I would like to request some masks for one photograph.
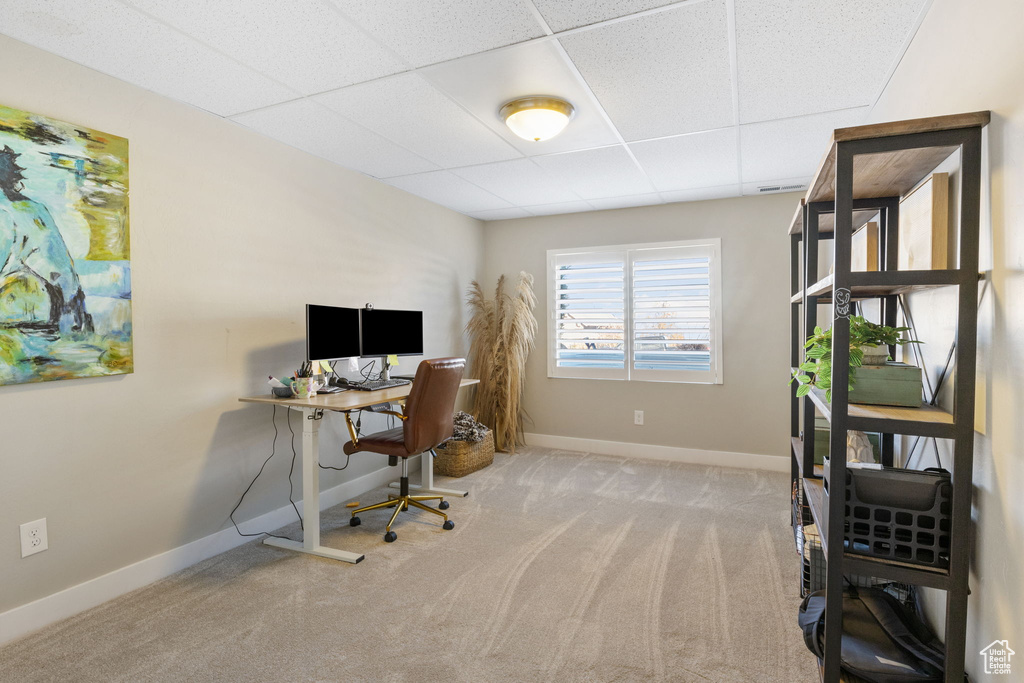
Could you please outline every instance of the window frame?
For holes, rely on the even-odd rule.
[[[547,250],[547,293],[548,319],[547,342],[547,374],[549,378],[586,379],[697,384],[723,384],[722,290],[721,281],[721,238],[707,238],[701,239],[557,249]],[[691,250],[702,247],[709,263],[708,283],[711,342],[711,369],[706,371],[634,369],[635,351],[633,265],[638,256],[650,256],[653,251],[674,249]],[[590,260],[601,262],[610,255],[615,255],[623,264],[624,335],[625,359],[624,368],[582,368],[558,367],[556,358],[558,347],[557,264],[558,258],[577,256],[583,262]]]

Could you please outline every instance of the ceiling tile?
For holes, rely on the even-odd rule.
[[[719,130],[634,143],[629,145],[637,159],[659,191],[665,191],[718,185],[735,184],[739,182],[739,164],[737,150],[737,134],[735,128]]]
[[[679,0],[534,0],[535,5],[554,32],[562,31],[632,14],[643,11],[671,4]]]
[[[837,0],[830,2],[815,0],[735,0],[740,119],[744,123],[833,110],[869,104],[880,89],[915,25],[916,19],[928,0]]]
[[[568,201],[576,201],[581,198],[573,192],[559,179],[537,165],[531,160],[522,159],[506,162],[456,169],[452,172],[480,187],[516,205],[528,205],[547,204]]]
[[[343,166],[378,178],[419,172],[435,169],[435,165],[312,101],[305,99],[231,117],[237,122],[270,137]]]
[[[558,43],[550,39],[477,55],[430,67],[418,73],[459,102],[494,131],[524,154],[537,155],[615,144],[620,140],[600,112],[599,106],[587,89],[580,82]],[[512,133],[497,114],[503,104],[515,98],[539,94],[560,96],[572,103],[577,111],[568,127],[553,139],[541,142],[523,140]]]
[[[533,13],[528,0],[457,0],[335,0],[331,0],[346,14],[379,40],[415,66],[431,64],[519,42],[543,35],[543,30]]]
[[[474,117],[416,74],[408,73],[353,86],[313,98],[354,121],[392,140],[442,167],[448,168],[515,158],[521,156],[515,149]]]
[[[661,193],[663,198],[666,203],[670,203],[690,201],[699,201],[725,198],[738,197],[742,194],[740,185],[728,185],[724,186],[710,187]]]
[[[325,0],[217,0],[128,0],[131,4],[257,70],[305,94],[321,92],[405,70],[406,66],[394,53],[373,41],[343,16],[338,9]]]
[[[532,214],[523,209],[515,206],[514,208],[480,211],[471,212],[470,216],[486,221],[491,221],[530,217]]]
[[[741,166],[743,182],[773,181],[784,178],[794,178],[810,176],[815,172],[834,129],[862,124],[868,112],[867,107],[740,126]]]
[[[295,98],[296,93],[162,24],[113,0],[93,0],[86,9],[78,0],[51,0],[45,3],[0,3],[0,25],[4,34],[128,82],[224,116]]]
[[[625,197],[605,198],[597,198],[588,200],[595,210],[599,210],[625,208],[662,204],[663,202],[660,194],[643,194],[641,195],[633,195]]]
[[[534,206],[529,206],[523,207],[533,215],[538,216],[592,211],[593,207],[588,202],[582,201],[577,201]]]
[[[705,0],[698,3],[685,3],[673,9],[568,35],[559,39],[625,139],[629,141],[720,128],[734,124],[730,63],[725,0]]]
[[[510,208],[509,203],[462,179],[447,171],[434,172],[387,179],[385,182],[398,188],[460,212],[471,214],[480,211]]]
[[[584,199],[606,197],[617,197],[632,194],[652,193],[654,189],[646,177],[639,169],[622,146],[611,147],[539,157],[534,158],[537,164]]]

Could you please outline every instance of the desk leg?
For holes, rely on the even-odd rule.
[[[297,551],[322,557],[356,563],[364,559],[363,555],[325,547],[320,544],[319,475],[319,463],[318,432],[323,413],[321,409],[300,408],[303,421],[302,454],[303,496],[303,542],[299,542],[271,537],[264,539],[264,544]]]
[[[468,491],[438,488],[434,487],[433,470],[433,451],[421,454],[420,485],[410,484],[410,490],[420,494],[441,495],[455,497],[465,497],[469,495]],[[393,488],[400,488],[399,482],[393,482],[388,485]]]

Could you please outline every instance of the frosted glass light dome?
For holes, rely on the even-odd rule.
[[[565,129],[575,112],[574,107],[568,102],[559,98],[543,96],[534,96],[514,100],[505,104],[500,111],[500,116],[516,135],[526,140],[539,142],[553,138]]]

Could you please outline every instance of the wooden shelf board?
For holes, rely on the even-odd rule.
[[[803,463],[803,444],[802,440],[796,437],[791,437],[791,445],[801,478],[804,476]],[[823,476],[823,466],[819,465],[813,465],[813,474],[818,477]]]
[[[827,537],[827,503],[823,480],[804,477],[803,482],[804,495],[821,540],[823,549],[827,555],[828,542]]]
[[[979,111],[975,112],[964,113],[865,125],[836,129],[832,137],[832,142],[841,142],[864,139],[935,131],[976,127],[982,127],[988,124],[991,118],[991,111]]]
[[[854,199],[902,196],[912,189],[946,158],[956,150],[955,146],[908,149],[854,157]],[[827,153],[821,162],[804,198],[805,203],[835,200],[835,160],[837,143],[849,141],[961,128],[982,127],[990,121],[990,111],[969,113],[838,129],[834,131]]]
[[[851,300],[861,300],[903,294],[949,286],[949,282],[944,283],[926,284],[918,284],[914,285],[904,284],[850,285]],[[818,303],[831,303],[831,295],[834,284],[834,274],[829,275],[810,286],[806,291],[806,295],[818,297]],[[793,294],[791,298],[791,303],[801,303],[804,293]]]
[[[879,406],[849,403],[847,414],[851,417],[870,419],[885,419],[937,424],[954,425],[954,416],[950,413],[937,407],[924,404],[918,408],[887,406]],[[825,400],[824,391],[813,389],[809,396],[827,420],[831,421],[831,405]]]
[[[789,229],[789,234],[802,234],[803,215],[804,201],[802,197],[799,201]]]
[[[880,212],[876,209],[867,209],[863,210],[858,210],[853,212],[853,231],[855,232],[868,223]],[[834,214],[831,213],[827,214],[820,214],[818,221],[818,233],[833,233],[835,227]],[[791,225],[789,234],[802,234],[802,214],[803,202],[800,206],[798,209],[798,214]]]
[[[820,296],[826,293],[831,293],[833,288],[834,274],[830,274],[807,288],[806,292],[808,296]]]

